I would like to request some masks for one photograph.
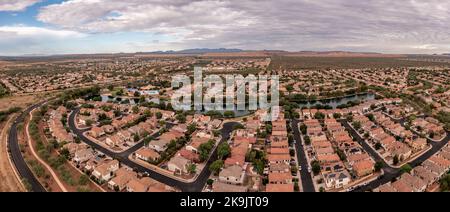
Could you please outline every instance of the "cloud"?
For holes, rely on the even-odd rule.
[[[58,45],[67,45],[68,41],[75,39],[80,39],[87,36],[79,32],[64,30],[57,30],[37,27],[33,27],[20,25],[15,26],[0,26],[0,46],[3,46],[0,50],[0,55],[36,54],[34,53],[45,54],[51,54],[55,50],[59,49]]]
[[[62,3],[49,5],[41,9],[37,17],[39,21],[67,30],[93,34],[99,33],[132,32],[144,32],[174,37],[168,44],[175,48],[210,47],[222,47],[252,49],[319,50],[378,51],[392,53],[429,53],[450,51],[449,45],[450,39],[450,2],[438,0],[399,0],[395,1],[385,0],[279,0],[275,1],[263,0],[242,0],[238,2],[229,0],[81,0],[70,0]]]
[[[0,11],[21,11],[32,5],[33,5],[41,1],[42,0],[2,0],[0,3]]]
[[[13,35],[17,37],[32,37],[36,38],[43,37],[51,38],[60,39],[71,37],[82,37],[83,35],[84,34],[78,32],[65,30],[55,30],[46,28],[34,27],[26,26],[22,25],[18,25],[16,26],[0,26],[0,33]]]

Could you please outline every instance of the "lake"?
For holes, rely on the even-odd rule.
[[[371,93],[366,93],[362,94],[358,94],[341,97],[327,99],[321,100],[310,101],[303,103],[299,103],[299,107],[301,108],[306,107],[310,108],[311,107],[319,105],[330,106],[334,109],[335,109],[340,105],[346,104],[350,102],[357,102],[357,101],[361,102],[365,101],[374,100],[375,98],[375,94]]]
[[[127,100],[129,100],[129,102],[128,104],[135,105],[139,103],[139,98],[127,97],[114,97],[106,95],[102,95],[101,94],[102,102],[113,102],[117,103],[126,104],[124,101]],[[152,99],[146,98],[146,101],[149,102],[153,102],[157,104],[159,104],[159,100],[158,98],[154,98]]]

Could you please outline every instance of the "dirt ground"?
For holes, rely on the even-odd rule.
[[[0,61],[0,67],[4,65],[9,65],[13,63],[5,61],[4,61]]]
[[[7,152],[6,147],[7,138],[7,134],[10,123],[4,122],[0,124],[1,133],[0,136],[0,180],[0,192],[15,192],[24,191],[24,189],[14,173],[13,167],[11,167],[11,163],[9,161]],[[14,118],[12,115],[10,119]]]
[[[13,107],[19,107],[23,108],[23,109],[32,104],[37,102],[39,98],[38,96],[30,95],[26,96],[11,96],[5,97],[0,99],[0,111],[6,110]]]
[[[6,122],[0,123],[0,180],[0,191],[4,192],[25,191],[22,185],[15,175],[13,168],[10,163],[9,158],[6,147],[7,145],[7,135],[10,124],[11,123]],[[5,97],[0,99],[0,110],[6,110],[13,107],[20,107],[25,108],[35,102],[39,97],[31,96],[15,96]],[[10,114],[10,119],[15,116]]]

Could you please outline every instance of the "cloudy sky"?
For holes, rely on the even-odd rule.
[[[193,48],[237,48],[253,50],[273,49],[294,51],[311,50],[324,51],[337,50],[394,53],[450,53],[450,1],[434,0],[255,0],[74,0],[0,0],[0,55],[51,54],[76,53],[101,53],[174,50]]]

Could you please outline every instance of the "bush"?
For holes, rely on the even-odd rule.
[[[440,181],[440,185],[441,191],[446,192],[450,191],[450,175],[448,174],[444,176]]]
[[[401,172],[404,173],[410,173],[411,172],[413,168],[408,164],[406,164],[401,167]]]
[[[83,175],[79,178],[78,183],[80,185],[87,185],[89,182],[89,177],[87,175]]]
[[[210,187],[214,182],[214,180],[212,179],[208,179],[207,182],[207,183]]]

